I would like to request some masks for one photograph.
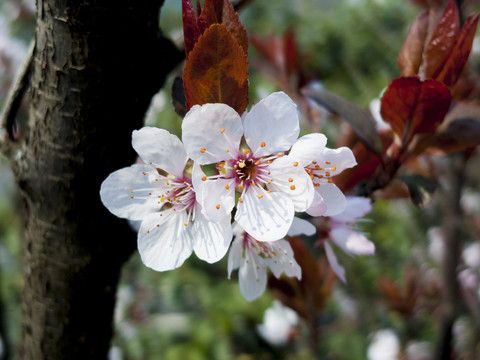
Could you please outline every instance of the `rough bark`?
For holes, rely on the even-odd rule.
[[[158,32],[158,14],[163,1],[107,0],[37,0],[37,24],[35,36],[36,43],[30,77],[30,116],[24,139],[17,139],[11,154],[12,167],[25,202],[25,225],[24,248],[25,283],[22,307],[22,339],[21,359],[106,359],[112,332],[112,317],[117,283],[121,266],[136,248],[135,236],[126,223],[114,217],[102,205],[99,198],[99,187],[104,178],[112,171],[131,164],[136,159],[130,144],[132,130],[141,127],[144,113],[152,96],[161,86],[165,77],[181,56]]]

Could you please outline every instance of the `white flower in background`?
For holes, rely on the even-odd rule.
[[[132,137],[132,145],[143,161],[143,165],[136,164],[112,173],[102,184],[100,193],[103,204],[116,216],[135,221],[141,221],[138,237],[138,247],[142,260],[146,266],[158,271],[170,270],[179,267],[194,251],[199,258],[211,263],[219,260],[225,255],[232,237],[230,217],[224,217],[215,222],[208,221],[200,211],[200,206],[196,200],[192,179],[184,173],[188,158],[179,139],[165,130],[151,127],[145,127],[138,131],[134,131]]]
[[[299,139],[292,147],[287,157],[291,158],[293,162],[304,168],[313,183],[315,190],[313,201],[306,211],[309,214],[313,216],[330,216],[340,214],[345,208],[347,203],[345,196],[342,192],[333,182],[333,177],[339,174],[344,170],[352,167],[357,164],[354,156],[351,150],[347,147],[343,147],[336,149],[330,149],[325,147],[327,139],[323,134],[317,133],[306,135]]]
[[[319,240],[324,246],[327,258],[332,269],[343,282],[346,282],[344,267],[340,265],[329,241],[329,240],[339,247],[345,252],[350,255],[372,255],[375,251],[375,247],[373,243],[367,239],[365,235],[356,230],[356,222],[371,210],[371,203],[370,199],[359,197],[347,197],[347,206],[343,212],[335,216],[330,217],[330,227],[327,238]]]
[[[255,239],[237,223],[235,223],[233,229],[235,237],[230,249],[228,260],[228,277],[230,277],[232,271],[239,268],[239,284],[241,292],[244,298],[250,301],[257,298],[264,292],[267,282],[267,266],[271,271],[278,279],[283,272],[288,276],[294,276],[301,280],[301,269],[294,258],[293,251],[288,241],[283,239],[271,242],[262,242]],[[291,229],[287,233],[292,236],[301,234],[312,235],[317,231],[314,226],[307,221],[298,218],[294,218]]]
[[[286,94],[279,92],[269,95],[253,107],[243,120],[235,110],[224,104],[208,104],[192,107],[183,120],[182,129],[182,137],[187,154],[199,165],[216,164],[216,173],[210,176],[204,175],[197,189],[197,199],[201,203],[206,217],[212,220],[220,219],[230,214],[235,205],[235,192],[239,194],[235,220],[250,234],[255,238],[262,241],[275,241],[285,236],[292,223],[295,211],[305,211],[313,200],[314,189],[308,174],[290,157],[283,156],[292,146],[299,134],[299,120],[296,106]],[[241,145],[243,135],[247,146]]]
[[[400,343],[398,338],[396,334],[393,330],[388,329],[384,329],[377,332],[373,335],[373,339],[368,348],[367,352],[367,356],[368,360],[397,360],[399,355],[400,349]]]
[[[284,345],[288,343],[296,332],[296,328],[299,320],[297,313],[293,310],[281,304],[278,300],[274,300],[272,306],[265,311],[262,324],[257,326],[258,333],[269,343],[276,346]]]

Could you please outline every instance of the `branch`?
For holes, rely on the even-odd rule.
[[[444,196],[446,200],[443,225],[444,237],[443,282],[443,290],[442,313],[439,338],[438,337],[435,359],[447,360],[451,359],[453,335],[453,325],[458,314],[459,298],[459,286],[457,278],[458,272],[457,272],[460,250],[460,238],[462,226],[462,212],[460,201],[462,189],[464,182],[466,161],[464,153],[459,153],[452,156],[449,160],[449,188],[445,190]]]
[[[15,141],[14,123],[22,100],[29,83],[30,74],[32,66],[33,55],[35,46],[35,40],[32,40],[30,44],[28,53],[25,61],[22,67],[18,73],[14,84],[10,90],[5,105],[0,121],[0,150],[5,151],[9,142]]]

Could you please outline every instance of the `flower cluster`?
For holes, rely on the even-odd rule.
[[[327,138],[321,133],[309,134],[299,138],[299,119],[296,105],[284,92],[276,92],[263,99],[242,116],[226,104],[218,103],[193,106],[184,118],[182,126],[182,140],[165,130],[149,127],[133,132],[132,145],[144,163],[115,171],[103,182],[100,193],[104,205],[116,216],[141,222],[138,234],[138,249],[144,264],[159,272],[178,268],[194,252],[201,259],[211,263],[222,259],[230,246],[228,273],[239,267],[240,288],[244,297],[250,300],[259,296],[265,290],[267,266],[278,278],[282,273],[301,279],[301,270],[294,258],[292,250],[285,236],[302,234],[313,235],[317,229],[307,221],[294,217],[296,212],[305,212],[312,216],[336,216],[348,206],[346,198],[333,182],[333,176],[357,164],[351,150],[345,147],[333,150],[326,147]]]

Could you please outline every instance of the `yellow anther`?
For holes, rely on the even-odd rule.
[[[323,175],[319,175],[318,177],[319,179],[323,178]]]
[[[149,162],[150,166],[152,163],[153,162]]]
[[[225,190],[226,188],[228,190],[230,187],[227,183],[225,186]]]
[[[187,223],[184,223],[184,226],[187,226]]]
[[[223,163],[218,163],[218,166],[219,168],[223,168],[224,167],[224,163],[222,162]]]
[[[217,204],[216,207],[217,210],[221,209],[220,208],[220,204]]]
[[[250,149],[246,149],[245,152],[245,154],[248,154],[252,151]]]
[[[280,157],[284,154],[280,152],[278,154],[277,152],[277,157]]]
[[[326,175],[327,177],[330,176],[330,172],[326,172]]]
[[[133,193],[133,190],[130,190],[130,193]]]
[[[271,193],[272,191],[272,189],[270,189],[266,192]]]
[[[240,168],[244,168],[246,165],[243,161],[241,162],[239,162],[238,165]]]
[[[160,227],[160,225],[158,224],[155,226]],[[162,216],[162,215],[163,214],[159,215]]]
[[[158,179],[158,178],[154,180],[156,181],[160,180]],[[167,185],[168,185],[168,184],[167,183]]]
[[[206,175],[205,177],[204,175],[202,178],[202,181],[206,181],[207,179]]]
[[[288,180],[289,182],[293,182],[293,178],[289,178]]]
[[[241,197],[238,198],[240,199],[238,199],[240,203],[243,203],[243,201]]]
[[[261,161],[260,163],[260,160],[257,160],[255,164],[258,165],[260,165]]]
[[[165,200],[164,196],[163,198],[162,196],[160,199],[161,202],[164,202]]]
[[[135,196],[131,196],[131,199],[135,198],[133,197]]]
[[[205,153],[206,149],[205,147],[202,147],[200,150],[201,153]]]
[[[262,148],[266,146],[265,142],[262,142],[260,146],[262,147]]]
[[[264,195],[260,194],[258,196],[259,199],[263,198],[263,196]]]
[[[294,185],[290,186],[291,191],[292,190],[295,190],[296,189],[295,185]]]
[[[190,185],[186,187],[188,188],[186,189],[189,189],[190,191],[191,187]]]
[[[298,162],[295,161],[293,165],[295,167],[299,166],[298,165]]]
[[[330,169],[332,169],[332,171],[336,171],[336,166],[334,166]]]
[[[270,164],[272,163],[272,160],[268,160],[267,163]]]
[[[225,130],[223,127],[220,132],[221,132],[222,135],[225,131]]]
[[[226,149],[227,154],[230,150],[228,149]]]
[[[312,164],[315,164],[313,165],[317,164],[317,161],[313,161]]]
[[[326,164],[329,165],[332,163],[329,161],[325,161]]]
[[[333,183],[333,179],[331,178],[329,178],[328,181],[328,183]]]
[[[146,175],[146,172],[142,172],[143,175]]]
[[[244,185],[243,187],[243,184],[239,184],[238,187],[241,189],[243,189]]]
[[[147,230],[147,234],[151,233],[149,232],[151,231]]]

